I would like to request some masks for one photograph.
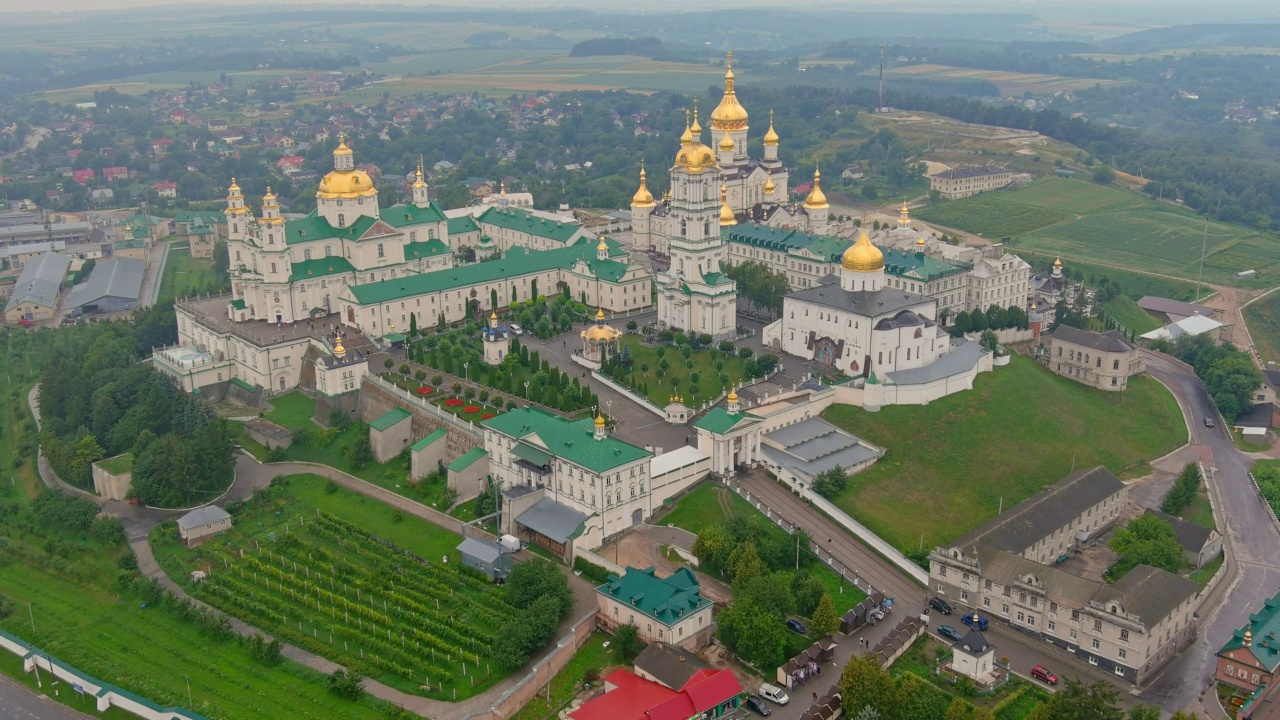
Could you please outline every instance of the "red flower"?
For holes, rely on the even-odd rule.
[[[421,395],[425,395],[430,394],[434,392],[434,388],[427,386],[422,386],[417,389],[417,393]]]
[[[465,413],[472,414],[478,413],[480,410],[479,406],[469,405],[464,410]]]
[[[456,398],[451,398],[445,401],[445,405],[449,407],[458,407],[463,405],[464,401],[460,399]]]
[[[487,420],[497,416],[496,415],[495,413],[486,413],[482,415],[481,419],[483,420]]]

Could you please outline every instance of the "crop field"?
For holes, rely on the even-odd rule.
[[[288,641],[404,691],[452,701],[481,692],[506,675],[490,650],[498,629],[514,610],[492,584],[457,571],[457,557],[451,549],[459,537],[414,517],[396,520],[390,508],[383,508],[388,517],[377,523],[354,523],[291,494],[289,484],[304,483],[312,497],[325,481],[312,475],[289,478],[282,492],[275,493],[236,519],[237,530],[185,553],[177,543],[171,524],[153,531],[152,541],[169,565],[181,564],[175,577],[185,578],[191,570],[202,569],[211,574],[192,589],[197,597],[219,609]],[[405,528],[394,541],[383,536],[386,525]],[[378,528],[378,536],[365,528]]]
[[[1019,96],[1029,91],[1035,94],[1050,94],[1060,91],[1070,91],[1092,88],[1096,85],[1107,86],[1118,85],[1119,81],[1102,79],[1069,77],[1032,73],[1020,73],[929,64],[920,64],[885,69],[885,76],[958,80],[986,80],[997,86],[1003,95]],[[873,75],[879,70],[866,70],[861,75]]]
[[[1261,274],[1280,272],[1280,237],[1240,226],[1211,221],[1207,222],[1193,213],[1114,186],[1101,186],[1085,181],[1046,177],[1016,190],[991,192],[922,209],[915,215],[923,220],[989,237],[1012,237],[1011,247],[1062,256],[1065,260],[1085,261],[1158,273],[1193,280],[1198,276],[1202,241],[1206,250],[1204,280],[1250,287],[1264,285],[1267,280],[1236,280],[1233,273],[1254,268]]]
[[[1254,344],[1263,361],[1280,362],[1280,292],[1269,295],[1244,309],[1243,315]]]

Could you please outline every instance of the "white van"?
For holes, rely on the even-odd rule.
[[[762,683],[758,690],[758,694],[764,698],[779,705],[785,705],[789,702],[789,698],[782,688],[766,683]]]

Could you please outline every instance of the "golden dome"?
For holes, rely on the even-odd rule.
[[[906,204],[905,200],[900,210],[900,215],[899,222],[904,225],[909,223],[910,220],[909,215],[909,211],[907,203]]]
[[[1057,257],[1054,262],[1053,265],[1054,268],[1059,268],[1063,267],[1061,262],[1060,257]]]
[[[735,390],[731,390],[727,397],[727,401],[730,403],[736,403],[740,400]]]
[[[772,194],[776,188],[770,175],[767,179],[763,189],[765,194],[768,195]]]
[[[705,167],[716,165],[715,156],[710,148],[699,142],[690,142],[679,151],[675,160],[675,165],[686,168],[690,173],[701,173]]]
[[[734,86],[735,78],[732,68],[732,52],[727,54],[725,80],[725,91],[721,101],[715,110],[710,114],[711,126],[714,131],[733,130],[738,130],[747,128],[748,113],[738,102]]]
[[[734,213],[727,202],[727,188],[725,184],[721,185],[721,195],[722,205],[720,211],[719,223],[721,227],[736,225],[737,221]]]
[[[719,143],[719,150],[722,152],[731,152],[734,150],[735,146],[733,139],[729,136],[728,132],[725,132],[722,137]]]
[[[277,199],[276,195],[272,192],[271,187],[268,185],[266,189],[266,193],[263,197],[264,204],[274,203]]]
[[[923,234],[919,234],[917,238],[916,244],[919,249],[923,251],[926,245],[926,242]]]
[[[872,272],[884,270],[884,260],[883,253],[873,245],[864,229],[860,234],[858,240],[842,253],[841,264],[843,269],[855,272]]]
[[[605,427],[605,421],[602,415],[598,414],[594,422],[596,428],[601,428]]]
[[[235,194],[239,192],[240,188],[238,185],[235,177],[232,177],[230,185],[228,189],[228,194]]]
[[[333,170],[322,178],[316,198],[325,199],[353,199],[361,197],[370,197],[376,194],[374,183],[367,173],[361,170]]]
[[[594,325],[579,334],[585,340],[599,343],[604,342],[613,341],[617,339],[621,336],[621,332],[611,326],[602,324]]]
[[[424,177],[421,160],[420,161],[415,174],[415,180],[412,184],[412,188],[422,188],[427,187],[427,183],[424,181]]]
[[[646,171],[642,162],[639,188],[633,196],[631,203],[632,207],[653,207],[655,203],[654,199],[646,184]]]
[[[595,248],[599,251],[603,250],[606,251],[608,250],[608,246],[606,241],[604,235],[601,235],[598,244]]]
[[[603,322],[605,319],[605,315],[603,312],[602,306],[598,306],[598,309],[596,317],[597,322]]]
[[[703,129],[699,122],[698,103],[698,98],[693,98],[693,106],[692,123],[690,130],[692,137],[700,141],[701,135]]]
[[[690,113],[688,109],[685,110],[686,120],[686,127],[680,139],[682,146],[688,145],[693,142],[693,137],[690,124]]]
[[[818,210],[830,208],[827,199],[820,186],[820,171],[815,167],[813,179],[813,188],[805,200],[804,205],[806,209]]]
[[[340,335],[336,340],[333,353],[335,357],[344,358],[346,353],[345,349],[343,345]]]
[[[489,318],[491,327],[497,324],[498,317],[496,314],[496,310],[492,310]]]
[[[345,133],[339,133],[339,144],[333,154],[336,156],[347,156],[352,155],[352,151],[345,143]]]
[[[773,122],[773,111],[771,108],[770,113],[770,124],[768,130],[763,138],[764,145],[769,146],[777,146],[779,143],[779,137],[774,129]]]

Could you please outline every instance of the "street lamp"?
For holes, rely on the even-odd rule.
[[[529,397],[528,393],[528,389],[530,384],[527,380],[524,384],[525,389],[526,393],[526,401]]]
[[[469,382],[469,363],[464,361],[464,379]]]

